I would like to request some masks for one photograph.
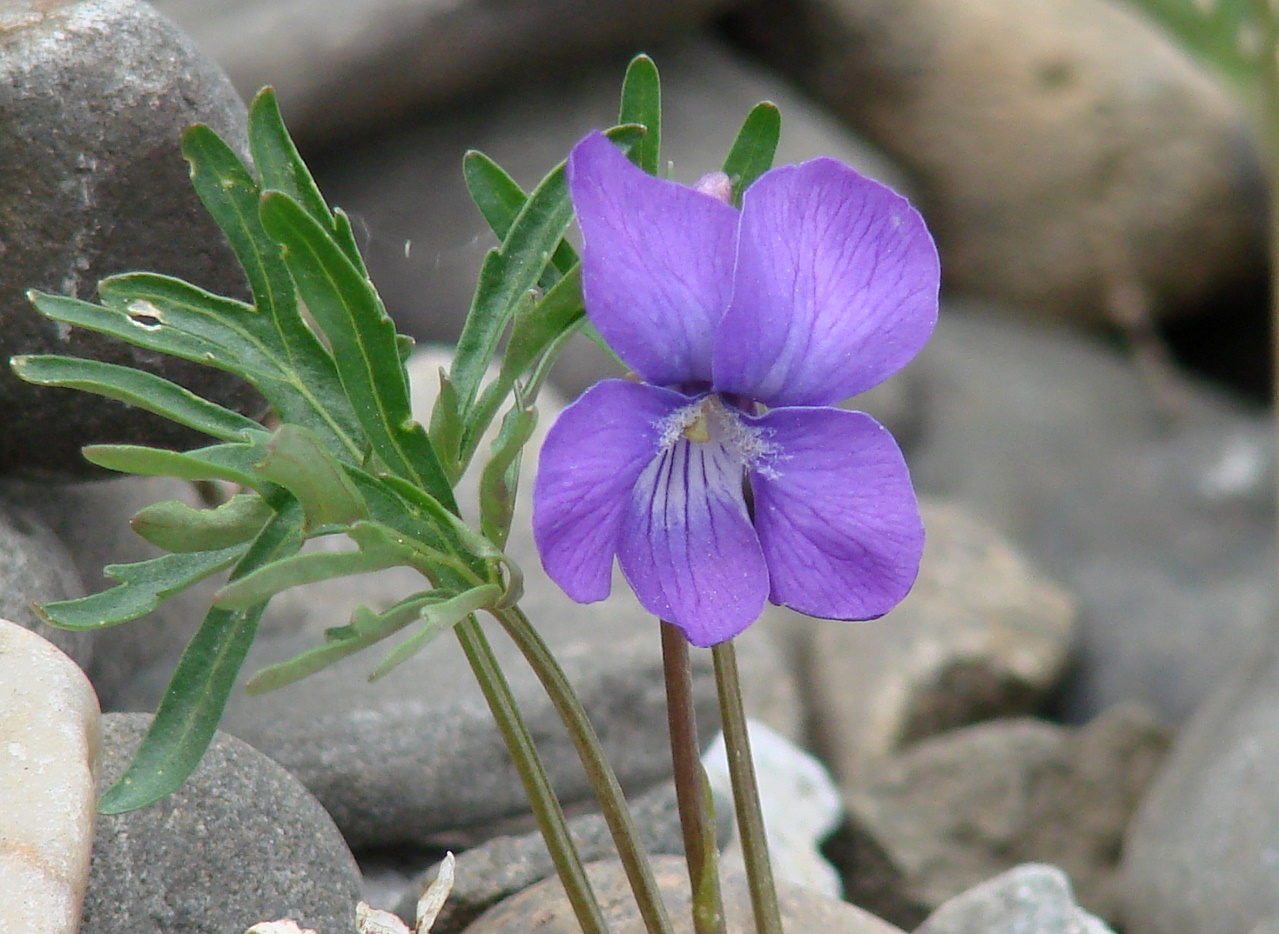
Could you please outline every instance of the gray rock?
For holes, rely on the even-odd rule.
[[[1064,671],[1075,638],[1075,608],[1068,594],[1038,573],[1001,535],[960,508],[926,500],[922,505],[927,538],[919,579],[906,599],[883,619],[862,625],[814,620],[808,630],[805,671],[818,745],[839,781],[849,785],[858,782],[871,766],[911,742],[979,720],[1024,714],[1039,708]]]
[[[222,726],[293,771],[324,804],[353,847],[472,845],[505,830],[501,822],[528,814],[525,795],[485,701],[455,640],[447,633],[384,678],[372,684],[366,678],[383,652],[353,657],[307,679],[261,697],[233,693]],[[542,573],[532,534],[528,495],[520,499],[507,552],[524,568],[526,585],[521,604],[559,660],[587,708],[624,788],[645,788],[669,776],[670,764],[657,622],[641,608],[618,575],[610,600],[586,606],[573,603]],[[385,606],[427,586],[414,570],[395,570],[308,586],[277,598],[269,612],[291,621],[263,623],[275,630],[258,639],[245,665],[246,676],[321,642],[324,628],[345,624],[357,605]],[[512,642],[494,627],[490,629],[492,644],[560,796],[568,804],[593,796],[559,716]],[[753,715],[758,704],[792,725],[799,720],[797,690],[762,627],[754,627],[737,640],[742,681],[763,688],[746,690]],[[719,722],[710,652],[694,652],[694,692],[701,733],[708,742]],[[117,700],[128,709],[154,710],[173,667],[168,662],[135,679]],[[429,412],[442,355],[424,351],[411,361],[416,413]],[[457,489],[464,513],[478,500],[474,472]],[[541,432],[554,420],[559,404],[549,392],[542,397]],[[528,447],[523,484],[528,493],[541,435]]]
[[[58,629],[42,621],[32,606],[36,604],[77,598],[84,594],[84,588],[72,560],[63,546],[36,514],[0,498],[0,617],[39,633],[65,652],[83,668],[88,667],[93,657],[93,642],[91,634]]]
[[[398,326],[420,340],[455,342],[469,306],[484,253],[496,242],[467,194],[461,174],[461,157],[468,148],[480,149],[506,168],[526,188],[536,183],[586,132],[615,123],[624,56],[602,63],[581,63],[570,76],[525,83],[484,103],[440,114],[360,146],[346,146],[313,164],[326,195],[352,213],[372,276]],[[838,157],[899,189],[904,181],[891,164],[791,88],[711,39],[701,38],[651,50],[662,75],[664,105],[663,158],[674,163],[674,177],[688,184],[720,165],[749,109],[762,100],[773,100],[783,111],[783,132],[776,162],[791,163],[821,155]],[[604,375],[617,375],[616,365],[588,339],[572,342],[556,364],[555,382],[572,396]],[[889,417],[910,407],[913,384],[908,377],[858,400],[879,399],[871,414]]]
[[[479,0],[367,0],[357,5],[331,1],[318,7],[312,0],[256,0],[211,4],[197,0],[160,0],[156,5],[184,26],[229,73],[246,99],[267,83],[276,86],[295,133],[311,143],[392,124],[414,109],[463,98],[504,79],[522,83],[530,74],[571,70],[589,53],[620,46],[635,50],[661,37],[686,31],[726,5],[725,0],[659,0],[638,5],[621,0],[572,0],[550,4],[527,0],[494,7]]]
[[[82,927],[83,934],[130,934],[142,930],[166,934],[237,934],[259,921],[290,917],[307,927],[334,933],[352,931],[360,881],[358,867],[335,827],[317,801],[283,769],[241,741],[221,733],[184,787],[156,804],[129,814],[99,816]],[[104,717],[104,750],[100,789],[118,779],[151,719],[140,715],[110,714]]]
[[[1063,585],[1078,603],[1081,623],[1078,665],[1063,690],[1062,709],[1070,720],[1083,721],[1115,702],[1131,698],[1150,705],[1172,724],[1184,720],[1250,651],[1268,626],[1275,603],[1272,429],[1266,420],[1218,393],[1188,382],[1173,411],[1131,360],[1062,329],[1035,327],[961,306],[947,306],[933,339],[913,365],[927,388],[926,429],[907,454],[918,490],[961,505],[1017,543],[1043,572]]]
[[[1135,934],[1215,934],[1249,930],[1279,913],[1279,660],[1273,641],[1234,673],[1183,730],[1172,753],[1145,798],[1127,836],[1124,859],[1124,928]]]
[[[1018,312],[1071,320],[1094,320],[1151,300],[1156,309],[1186,307],[1224,284],[1252,275],[1264,265],[1264,183],[1241,110],[1234,98],[1190,59],[1169,35],[1127,3],[1095,0],[752,0],[740,33],[903,163],[919,182],[926,216],[939,244],[948,285],[958,291],[1014,303]]]
[[[550,878],[494,907],[466,929],[464,934],[523,934],[535,928],[539,934],[578,934],[580,929],[557,878]],[[800,887],[780,885],[778,894],[781,917],[788,930],[796,932],[837,932],[841,934],[902,934],[901,930],[855,906]],[[585,868],[599,900],[606,924],[614,934],[642,934],[646,929],[638,915],[620,864],[612,862],[595,862]],[[662,857],[654,861],[655,876],[670,914],[674,934],[694,934],[690,916],[687,871],[682,858]],[[741,873],[725,872],[721,877],[727,934],[746,934],[755,930],[746,881]]]
[[[1084,911],[1075,903],[1069,880],[1056,866],[1025,863],[948,900],[916,930],[915,934],[1061,934],[1114,934],[1105,923]]]
[[[432,928],[432,934],[456,934],[494,905],[555,874],[555,868],[540,834],[535,832],[518,837],[496,837],[456,857],[454,888]],[[650,854],[683,856],[684,848],[673,784],[668,782],[628,801],[641,847]],[[616,850],[602,814],[594,813],[569,819],[569,832],[583,862],[616,858]],[[431,867],[407,888],[394,911],[406,920],[414,918],[419,897],[436,878],[438,865]],[[722,848],[732,835],[732,801],[716,795],[715,808],[718,842]]]
[[[5,251],[0,271],[0,362],[15,354],[53,352],[138,364],[242,410],[258,404],[242,384],[207,368],[127,348],[119,342],[54,324],[39,315],[24,296],[32,288],[89,299],[101,277],[140,268],[180,276],[217,292],[240,294],[244,282],[225,242],[195,196],[179,148],[180,132],[193,123],[206,122],[243,148],[245,110],[223,73],[172,25],[139,0],[91,0],[50,3],[22,0],[5,4],[0,16],[0,162],[7,167],[0,189],[0,239]],[[81,445],[102,440],[189,445],[198,435],[124,405],[75,392],[35,387],[17,380],[6,365],[0,368],[0,423],[5,426],[5,444],[0,449],[0,472],[84,474],[91,469],[78,454]]]
[[[921,741],[844,792],[854,834],[852,852],[843,854],[849,897],[889,917],[876,903],[860,896],[856,874],[863,853],[886,859],[899,877],[899,899],[931,911],[950,898],[1022,862],[1048,862],[1061,867],[1074,881],[1080,904],[1104,917],[1113,917],[1118,907],[1118,859],[1124,830],[1169,743],[1169,734],[1138,707],[1110,710],[1085,728],[1067,728],[1029,719],[990,721]]]

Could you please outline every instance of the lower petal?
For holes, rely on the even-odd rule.
[[[660,423],[691,401],[681,394],[661,388],[619,380],[605,380],[590,389],[564,411],[551,428],[542,447],[533,496],[533,527],[535,539],[547,574],[576,602],[591,602],[604,599],[609,592],[621,521],[637,480],[659,451]]]
[[[748,517],[742,486],[742,468],[739,460],[717,443],[701,443],[680,439],[667,447],[639,478],[621,527],[618,548],[619,563],[641,603],[653,614],[679,627],[692,644],[705,647],[731,639],[757,619],[769,594],[768,574],[759,540]]]
[[[750,422],[763,430],[778,453],[757,465],[750,478],[754,494],[755,522],[771,578],[771,600],[813,617],[863,621],[881,616],[899,603],[915,582],[923,549],[924,532],[907,467],[896,443],[886,429],[868,415],[833,408],[778,408]]]

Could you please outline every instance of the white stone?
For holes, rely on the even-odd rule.
[[[837,898],[842,898],[842,886],[837,872],[819,851],[820,843],[840,825],[844,811],[838,788],[822,763],[781,735],[758,721],[748,720],[748,731],[773,871],[777,879]],[[721,732],[705,751],[702,761],[711,787],[728,801],[733,800],[725,743]],[[738,833],[725,854],[725,862],[740,859],[740,837]]]
[[[0,931],[39,931],[43,934],[76,934],[89,871],[96,805],[96,773],[100,747],[100,713],[97,698],[86,676],[74,662],[44,638],[12,622],[0,618],[0,803]]]

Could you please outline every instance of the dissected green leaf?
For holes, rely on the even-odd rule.
[[[734,204],[740,207],[743,193],[754,181],[771,168],[780,136],[781,118],[779,109],[771,102],[760,102],[749,112],[722,167],[732,184]]]
[[[307,529],[312,531],[330,525],[346,525],[367,517],[367,508],[341,462],[322,444],[315,434],[298,425],[286,424],[275,431],[266,445],[266,456],[256,469],[261,477],[286,489],[299,501],[306,517]]]
[[[468,617],[477,610],[494,605],[503,593],[499,586],[490,584],[474,588],[445,601],[424,606],[420,612],[421,624],[418,630],[394,648],[377,666],[369,677],[370,681],[378,680],[418,652],[437,636]]]
[[[387,528],[376,523],[361,521],[351,526],[347,533],[357,546],[356,551],[310,551],[283,558],[227,584],[215,596],[214,605],[229,609],[242,609],[267,600],[276,594],[296,586],[381,570],[413,563],[420,552],[413,545]]]
[[[259,440],[249,443],[215,445],[186,452],[133,445],[90,445],[83,449],[84,458],[95,465],[120,472],[148,476],[167,476],[191,481],[222,480],[253,488],[262,488],[263,482],[255,470],[265,455],[265,436],[264,432]]]
[[[457,510],[451,486],[424,430],[413,420],[406,374],[400,363],[396,331],[370,281],[351,262],[324,229],[293,200],[280,192],[267,192],[261,200],[261,214],[266,230],[285,247],[285,260],[310,311],[330,341],[341,380],[365,434],[379,458],[392,471],[419,484],[449,509]]]
[[[481,474],[480,491],[481,530],[486,537],[500,548],[505,548],[514,512],[522,452],[537,424],[537,411],[532,405],[526,405],[517,393],[516,403],[504,418],[498,436],[493,443],[491,455]]]
[[[464,156],[463,165],[464,178],[472,198],[490,228],[500,241],[505,240],[511,226],[527,201],[528,195],[499,165],[482,152],[471,150]],[[576,252],[569,242],[561,240],[552,256],[552,265],[557,275],[567,272],[577,260]],[[538,284],[547,289],[555,283],[544,276]]]
[[[138,809],[159,800],[180,786],[199,763],[216,730],[232,688],[254,638],[264,605],[259,605],[241,613],[213,607],[182,656],[149,729],[124,775],[99,798],[99,813],[115,814]],[[233,580],[296,551],[302,543],[302,513],[295,503],[281,500],[277,514],[253,542],[232,573]]]
[[[456,390],[464,423],[469,422],[481,382],[508,325],[528,293],[539,284],[573,217],[562,162],[546,176],[532,193],[511,223],[500,247],[490,251],[484,260],[472,306],[458,344],[450,374]],[[643,136],[641,127],[628,126],[610,129],[609,137],[627,152]]]
[[[432,408],[429,433],[433,444],[449,477],[451,483],[456,484],[464,469],[461,459],[461,447],[464,428],[455,389],[445,370],[439,370],[440,388]]]
[[[341,394],[329,391],[340,386],[334,359],[307,324],[299,310],[293,280],[280,255],[280,247],[265,233],[259,211],[260,186],[226,143],[205,126],[195,126],[183,136],[183,153],[192,167],[192,183],[206,208],[222,230],[246,273],[262,328],[270,334],[257,333],[265,342],[278,371],[284,374],[290,390],[275,396],[268,394],[268,386],[259,386],[287,421],[296,421],[322,433],[334,431],[333,442],[355,449],[360,448],[358,424]]]
[[[655,64],[649,56],[642,54],[637,56],[630,62],[623,81],[618,124],[634,124],[643,126],[647,132],[631,150],[630,157],[634,163],[650,175],[658,175],[660,164],[661,123],[661,99],[659,74]]]
[[[264,693],[293,683],[319,671],[392,635],[418,619],[423,606],[449,598],[450,594],[439,591],[429,591],[411,596],[379,614],[362,605],[356,609],[349,625],[326,631],[327,643],[309,649],[290,659],[267,667],[256,673],[246,684],[246,692],[253,695]]]
[[[581,289],[580,266],[575,266],[542,300],[516,316],[510,337],[502,357],[498,377],[486,386],[471,414],[461,445],[459,463],[465,468],[480,442],[482,436],[508,397],[519,379],[560,336],[573,329],[584,317]]]
[[[50,623],[66,629],[85,630],[104,628],[136,619],[152,611],[166,598],[229,566],[244,554],[248,546],[244,544],[219,550],[190,554],[172,554],[131,564],[108,565],[103,572],[108,578],[121,582],[118,586],[82,598],[45,604],[36,608],[40,615]]]
[[[259,424],[241,414],[209,401],[162,377],[138,369],[87,359],[54,355],[28,356],[24,355],[11,358],[11,367],[20,378],[36,384],[78,389],[121,401],[223,440],[236,441],[247,431],[263,431]]]
[[[170,552],[189,553],[217,550],[248,542],[255,537],[273,514],[271,507],[257,494],[240,493],[215,508],[199,509],[179,500],[172,500],[156,503],[139,510],[129,522],[133,530],[144,539]]]

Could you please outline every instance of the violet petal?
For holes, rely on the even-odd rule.
[[[730,639],[757,619],[769,594],[768,576],[758,538],[750,522],[742,491],[742,464],[718,443],[696,443],[681,438],[668,445],[640,477],[621,529],[618,545],[619,564],[644,608],[679,627],[692,644],[705,647]]]
[[[569,187],[583,237],[583,293],[588,316],[617,355],[648,382],[663,385],[710,381],[712,345],[716,326],[731,298],[733,254],[738,212],[728,204],[684,186],[647,175],[632,164],[602,134],[592,133],[574,148],[566,165]]]
[[[574,600],[588,603],[606,598],[610,591],[613,561],[622,517],[640,475],[658,453],[659,423],[692,400],[674,391],[620,380],[606,380],[592,387],[563,412],[547,434],[541,453],[533,494],[533,532],[547,574]]]
[[[888,430],[866,414],[830,408],[778,408],[748,421],[765,432],[780,453],[760,462],[751,473],[756,526],[768,566],[772,601],[816,617],[855,620],[881,617],[904,597],[917,576],[925,535],[904,458]]]
[[[768,172],[745,193],[740,224],[733,299],[717,330],[714,357],[714,384],[718,390],[738,393],[771,405],[829,405],[872,387],[903,366],[918,352],[932,332],[937,316],[939,268],[936,250],[921,218],[901,196],[832,159],[817,159]]]

